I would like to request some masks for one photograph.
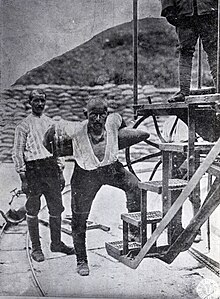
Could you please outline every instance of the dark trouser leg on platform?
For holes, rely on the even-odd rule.
[[[192,60],[193,54],[192,50],[190,51],[187,52],[189,53],[184,52],[184,50],[180,50],[179,67],[179,76],[180,94],[181,92],[184,96],[188,96],[190,92],[191,77],[192,65]]]
[[[189,18],[184,24],[182,24],[176,28],[177,33],[179,41],[179,79],[180,91],[183,95],[188,96],[190,92],[191,76],[192,66],[192,62],[193,56],[195,52],[195,48],[199,37],[199,34],[198,29],[195,22],[193,18]]]
[[[207,55],[208,60],[212,76],[214,81],[215,87],[217,86],[217,52],[218,32],[218,18],[217,13],[212,14],[214,15],[209,15],[199,16],[200,24],[200,34],[202,41],[203,47]]]
[[[176,31],[178,36],[179,42],[179,83],[180,89],[172,98],[167,101],[172,102],[184,102],[186,95],[187,97],[190,93],[191,76],[192,68],[192,61],[195,50],[195,48],[199,35],[198,31],[192,19],[189,18],[186,22],[176,27]]]
[[[113,165],[112,163],[109,173],[105,172],[105,177],[103,173],[103,184],[107,184],[116,187],[125,191],[127,200],[127,206],[128,212],[136,212],[140,211],[141,196],[141,192],[138,186],[138,181],[137,177],[130,172],[126,170],[120,162],[115,162]]]
[[[27,218],[27,221],[28,229],[32,245],[32,251],[31,255],[34,260],[38,262],[40,262],[44,261],[44,257],[43,253],[41,249],[40,239],[39,232],[39,228],[38,217],[36,216],[27,215],[26,220]]]
[[[141,192],[138,186],[138,181],[137,177],[125,169],[121,163],[120,162],[116,162],[112,165],[113,169],[112,172],[108,178],[107,174],[105,178],[105,183],[112,186],[122,189],[126,193],[127,203],[127,208],[129,213],[132,212],[139,212],[141,209]],[[132,225],[131,224],[129,228],[130,232],[130,239],[133,240],[139,241],[140,232],[139,228],[136,227]]]
[[[50,227],[51,239],[51,243],[50,248],[52,252],[61,252],[66,254],[69,255],[75,254],[75,252],[74,248],[70,247],[69,247],[64,243],[61,240],[61,216],[52,216],[50,215],[49,219]]]

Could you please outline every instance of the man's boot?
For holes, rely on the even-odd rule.
[[[168,98],[168,102],[171,103],[184,102],[185,100],[186,94],[184,93],[180,90],[181,91],[176,92],[169,100]]]
[[[69,255],[75,254],[75,251],[73,247],[69,247],[64,243],[61,240],[61,217],[59,216],[50,216],[49,219],[50,227],[51,239],[51,243],[50,248],[52,252],[60,252]]]
[[[37,216],[33,216],[27,215],[26,217],[27,221],[28,229],[32,245],[32,251],[31,255],[34,260],[38,262],[40,262],[44,261],[44,256],[42,251],[41,248],[39,233],[39,229],[38,218]]]
[[[186,96],[189,96],[190,92],[191,79],[192,65],[193,51],[182,49],[181,51],[180,49],[179,66],[179,80],[180,90],[173,95],[168,101],[169,103],[184,102]]]
[[[76,251],[77,265],[77,273],[82,276],[88,276],[89,274],[88,260],[87,259],[86,248],[85,241],[86,233],[78,233],[73,232],[73,238],[74,246]]]

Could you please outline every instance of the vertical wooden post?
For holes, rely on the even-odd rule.
[[[211,248],[211,244],[210,231],[210,218],[208,218],[207,223],[207,240],[208,250],[209,252]],[[208,193],[211,187],[212,181],[212,175],[210,174],[208,174],[208,182],[207,191]]]
[[[165,216],[171,207],[171,193],[169,189],[169,179],[171,178],[172,162],[172,152],[168,151],[162,151],[162,205],[163,217]],[[171,244],[172,226],[171,228],[170,222],[167,229],[167,232],[168,244]]]
[[[195,151],[194,147],[195,141],[195,115],[194,111],[195,109],[195,105],[191,104],[193,105],[188,105],[188,156],[187,154],[188,162],[187,160],[188,166],[188,180],[190,180],[193,175],[195,171]]]
[[[143,247],[144,245],[147,241],[147,190],[141,189],[141,246]]]
[[[123,221],[123,255],[126,255],[128,252],[128,223],[125,221]]]
[[[196,169],[195,164],[195,146],[194,148],[195,143],[195,139],[196,135],[195,130],[195,105],[188,105],[188,151],[187,155],[188,173],[188,180],[190,180],[194,174]],[[196,191],[194,190],[198,190],[197,187],[198,189],[197,185],[192,192],[189,197],[190,201],[193,203],[196,197]],[[193,214],[195,217],[194,212],[194,203],[193,206]]]
[[[163,218],[169,210],[171,206],[171,201],[169,191],[169,182],[171,169],[172,161],[172,153],[168,151],[162,151],[162,202],[163,208],[162,206],[163,212]]]
[[[138,75],[137,66],[137,62],[138,58],[137,57],[138,39],[138,26],[137,22],[138,22],[137,14],[138,4],[138,0],[133,0],[133,89],[134,105],[137,105],[138,101],[138,82],[137,73]],[[137,118],[135,114],[134,117],[135,120]]]
[[[198,65],[197,72],[198,76],[197,87],[199,89],[201,89],[202,85],[202,44],[201,39],[199,36],[198,45]]]
[[[216,89],[217,93],[220,93],[220,69],[219,71],[220,63],[220,0],[218,0],[218,36],[217,53],[217,84]]]

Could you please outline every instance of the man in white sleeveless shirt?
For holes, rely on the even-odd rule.
[[[76,251],[77,265],[77,270],[78,274],[84,276],[89,275],[89,270],[86,249],[86,222],[88,218],[94,198],[102,185],[109,185],[120,188],[125,191],[127,199],[127,208],[129,212],[133,212],[140,211],[140,191],[138,187],[138,179],[131,173],[124,169],[123,165],[118,160],[118,131],[125,125],[120,115],[116,113],[108,114],[107,102],[100,99],[91,99],[87,105],[87,120],[82,122],[63,125],[62,132],[72,139],[73,150],[73,154],[75,161],[75,168],[71,179],[72,199],[71,205],[72,207],[72,229],[74,246]],[[149,137],[149,133],[143,132],[143,140]]]

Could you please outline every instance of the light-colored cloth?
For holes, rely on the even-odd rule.
[[[88,134],[88,120],[78,123],[65,123],[64,121],[61,125],[62,134],[66,135],[72,138],[73,150],[73,156],[75,160],[80,167],[85,170],[93,170],[99,167],[105,166],[113,163],[118,160],[118,131],[121,126],[122,122],[122,118],[118,113],[113,113],[108,115],[105,126],[107,137],[104,159],[101,161],[95,156]]]
[[[15,132],[14,145],[13,149],[12,158],[14,162],[16,171],[18,172],[26,171],[25,161],[32,161],[40,159],[44,159],[53,156],[43,145],[43,141],[44,135],[48,129],[53,123],[52,119],[43,114],[43,115],[39,117],[32,114],[30,114],[16,127]]]
[[[173,131],[171,135],[171,131],[173,127],[177,117],[175,116],[169,116],[169,117],[165,123],[163,129],[163,133],[164,139],[168,142],[186,142],[188,139],[188,126],[181,120],[179,118]]]

